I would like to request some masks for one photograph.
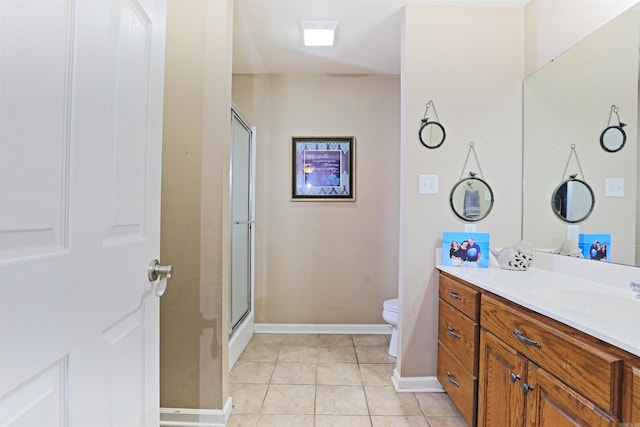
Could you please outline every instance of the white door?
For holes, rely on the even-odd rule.
[[[52,427],[56,426],[99,427],[158,426],[159,422],[159,303],[146,273],[150,260],[159,256],[161,134],[166,3],[159,0],[0,0],[0,426]]]

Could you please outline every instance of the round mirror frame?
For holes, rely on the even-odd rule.
[[[443,144],[446,137],[446,132],[444,127],[439,122],[435,121],[431,121],[427,118],[428,119],[422,119],[422,123],[420,128],[418,134],[421,144],[427,148],[432,149],[438,148]],[[430,143],[430,137],[425,142],[425,138],[423,138],[423,133],[427,133],[424,131],[428,129],[429,126],[435,126],[441,129],[442,134],[442,138],[435,145]]]
[[[476,222],[481,220],[488,216],[492,209],[494,202],[494,195],[492,190],[488,183],[481,178],[473,177],[468,177],[457,182],[452,189],[450,193],[450,206],[457,217],[465,221],[472,222]],[[481,208],[479,215],[475,216],[470,216],[464,215],[464,206],[460,207],[457,210],[454,201],[454,196],[459,187],[474,181],[478,181],[487,188],[483,191],[489,191],[491,197],[488,208],[483,212]],[[482,204],[483,198],[480,201]]]
[[[571,178],[561,182],[554,190],[551,197],[551,208],[558,218],[565,222],[570,223],[577,223],[583,221],[589,217],[594,210],[595,202],[595,196],[593,190],[589,184],[582,180],[574,178]],[[585,215],[577,219],[572,220],[565,218],[557,208],[557,204],[556,201],[558,192],[562,186],[566,186],[570,182],[575,182],[583,184],[586,189],[588,190],[591,197],[591,205],[588,211]]]
[[[626,134],[622,127],[623,126],[616,125],[612,126],[609,126],[603,130],[600,136],[600,144],[603,149],[608,152],[616,152],[620,150],[624,147],[626,140]],[[609,134],[616,130],[620,133],[622,140],[619,146],[611,148],[610,146],[605,143],[605,139],[607,134]]]

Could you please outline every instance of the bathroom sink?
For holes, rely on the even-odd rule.
[[[533,290],[531,301],[546,307],[567,320],[585,325],[595,330],[600,330],[612,335],[635,338],[636,341],[640,341],[640,299],[631,291],[627,292],[612,288],[602,287],[603,288],[585,290],[564,288],[545,288]]]

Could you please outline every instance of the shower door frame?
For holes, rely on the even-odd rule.
[[[232,246],[231,254],[229,312],[229,366],[230,370],[253,334],[254,324],[254,272],[255,236],[255,184],[256,128],[248,123],[233,105],[231,111],[232,133],[230,142],[231,160],[231,167],[229,189],[230,193],[231,227],[231,245],[234,245],[234,227],[245,225],[237,223],[233,210],[234,150],[234,121],[237,120],[250,134],[250,146],[248,152],[249,157],[248,166],[248,208],[249,214],[247,219],[248,235],[248,258],[247,309],[238,319],[234,321],[233,304],[234,285],[233,262],[233,255],[234,251]]]

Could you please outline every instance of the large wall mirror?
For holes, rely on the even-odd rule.
[[[578,226],[578,233],[610,235],[609,250],[611,263],[640,266],[639,186],[638,173],[638,124],[640,120],[638,107],[639,91],[640,6],[635,6],[593,33],[526,79],[524,83],[523,226],[522,238],[533,243],[534,248],[548,251],[557,249]],[[562,181],[568,150],[573,143],[580,154],[580,161],[585,175],[580,177],[592,187],[596,202],[590,215],[574,223],[565,222],[551,209],[549,201],[554,191]],[[606,152],[600,144],[600,135],[606,127],[609,110],[614,103],[625,121],[626,143],[618,152]],[[617,188],[611,188],[611,183],[620,184],[620,178],[624,184],[624,197],[619,197]],[[576,174],[579,170],[567,170],[567,174]]]

